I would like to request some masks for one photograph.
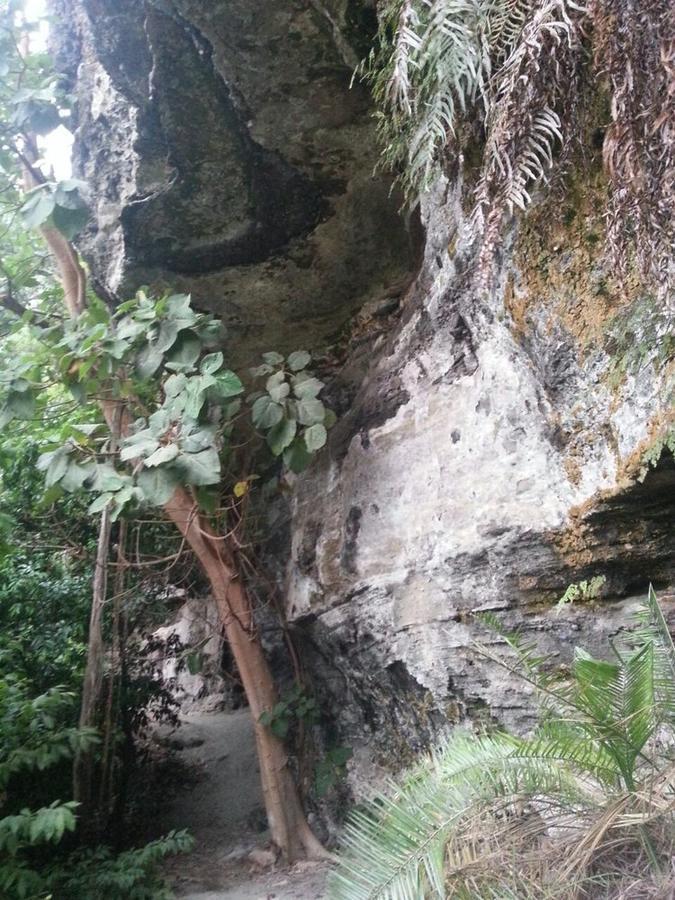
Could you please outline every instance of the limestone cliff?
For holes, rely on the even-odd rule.
[[[247,0],[152,0],[54,0],[68,25],[58,35],[60,59],[77,97],[77,167],[96,197],[95,219],[80,244],[98,282],[112,295],[122,295],[143,283],[191,291],[198,304],[221,315],[229,330],[230,353],[247,362],[260,350],[308,347],[322,355],[333,376],[328,393],[341,418],[321,459],[298,481],[290,522],[291,557],[285,577],[287,612],[336,735],[356,749],[357,770],[363,773],[373,763],[397,766],[451,723],[482,715],[524,728],[528,699],[509,677],[477,656],[471,644],[481,633],[472,613],[489,610],[535,637],[553,664],[564,662],[576,642],[592,647],[620,629],[650,580],[667,598],[675,572],[671,523],[675,500],[675,466],[666,445],[672,430],[673,368],[672,309],[637,280],[620,284],[603,261],[603,222],[597,211],[603,177],[591,167],[554,202],[543,194],[524,221],[508,226],[497,281],[487,297],[469,286],[470,251],[462,249],[463,210],[458,185],[443,180],[421,200],[423,238],[399,216],[388,178],[372,173],[378,154],[368,94],[349,77],[373,27],[370,6],[350,0],[314,2]],[[593,580],[574,602],[555,609],[569,584]]]

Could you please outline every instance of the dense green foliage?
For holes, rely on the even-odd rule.
[[[30,862],[30,853],[44,843],[59,843],[65,832],[75,830],[75,804],[58,800],[32,809],[21,803],[27,788],[26,778],[53,768],[65,759],[69,759],[79,746],[93,742],[95,736],[65,725],[75,697],[59,688],[52,688],[42,695],[31,697],[26,683],[10,675],[0,679],[0,733],[2,740],[0,755],[0,788],[3,800],[0,812],[0,888],[4,897],[31,897],[44,892],[45,883],[42,876]],[[46,785],[43,778],[29,785],[33,798],[45,793]]]
[[[99,739],[94,731],[75,728],[70,724],[77,707],[77,696],[54,686],[41,695],[33,696],[30,684],[11,674],[0,677],[0,798],[0,895],[7,900],[50,897],[71,900],[100,900],[102,896],[124,900],[155,900],[170,896],[156,867],[165,856],[190,849],[191,840],[184,832],[172,833],[139,849],[114,853],[106,847],[65,851],[57,846],[76,831],[77,803],[51,799],[56,791],[67,797],[71,788],[69,763],[77,749],[96,745]]]
[[[180,835],[139,851],[125,851],[118,857],[106,848],[70,853],[77,840],[77,806],[72,803],[72,758],[77,748],[98,747],[100,740],[94,732],[77,730],[79,697],[85,661],[87,622],[91,600],[92,563],[95,549],[95,527],[83,498],[68,493],[45,503],[43,476],[36,466],[40,446],[58,435],[61,425],[31,419],[0,438],[0,504],[4,526],[0,548],[0,896],[8,898],[55,896],[98,900],[104,884],[106,896],[133,897],[163,896],[161,882],[153,872],[160,855],[184,849],[186,839]],[[153,716],[169,713],[168,697],[151,661],[135,640],[127,650],[132,673],[124,681],[125,715],[133,734],[139,734],[147,720],[146,708],[153,707]],[[141,636],[156,610],[148,587],[140,583],[128,606],[129,621]]]
[[[332,897],[346,899],[419,900],[423,898],[556,898],[612,896],[614,886],[622,887],[621,869],[627,859],[631,883],[638,872],[650,872],[655,884],[668,877],[675,838],[672,798],[673,732],[675,725],[675,647],[652,590],[635,630],[609,661],[594,658],[577,648],[569,674],[548,671],[543,658],[517,638],[504,636],[516,658],[514,665],[487,649],[481,651],[525,679],[541,699],[540,722],[531,737],[523,738],[504,733],[478,735],[456,733],[432,756],[351,818],[340,865],[332,881]]]
[[[167,502],[179,485],[195,488],[206,507],[216,499],[224,478],[220,463],[228,458],[230,437],[242,411],[243,384],[237,375],[225,366],[223,353],[217,349],[221,341],[221,326],[213,317],[193,311],[188,295],[172,295],[153,302],[142,291],[135,300],[120,305],[112,316],[103,304],[95,302],[76,321],[36,328],[27,322],[14,336],[15,344],[27,348],[10,358],[0,380],[0,426],[36,417],[42,420],[54,409],[55,392],[63,385],[86,408],[91,420],[85,423],[70,415],[63,417],[59,441],[37,460],[52,498],[86,489],[96,494],[88,512],[96,513],[110,506],[114,521],[126,507],[160,506]],[[267,376],[264,390],[250,395],[252,420],[275,456],[283,455],[288,465],[298,472],[325,443],[329,414],[317,396],[324,384],[306,372],[310,353],[296,352],[287,359],[271,352],[254,374]],[[108,421],[87,401],[93,396],[109,406]],[[114,439],[121,444],[119,456],[110,444],[110,428],[129,432]]]

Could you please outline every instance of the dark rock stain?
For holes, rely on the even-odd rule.
[[[153,8],[148,9],[145,28],[153,61],[150,100],[141,113],[148,138],[167,147],[166,161],[173,174],[166,186],[148,199],[141,198],[123,210],[122,219],[133,256],[144,265],[153,265],[184,274],[204,273],[228,266],[261,262],[296,237],[310,232],[329,209],[317,185],[273,151],[264,148],[251,138],[246,122],[249,113],[215,68],[211,43],[188,22]],[[128,263],[136,261],[129,254]]]
[[[344,539],[341,552],[341,566],[348,574],[356,574],[357,540],[361,525],[362,511],[358,506],[352,506],[348,513],[344,528]]]

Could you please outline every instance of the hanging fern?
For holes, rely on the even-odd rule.
[[[659,879],[659,860],[667,864],[675,847],[675,822],[672,797],[673,753],[655,744],[663,729],[672,729],[675,712],[675,648],[651,588],[637,631],[613,661],[598,660],[578,649],[567,681],[545,673],[532,648],[509,638],[518,662],[509,670],[521,672],[543,699],[540,725],[529,739],[504,734],[477,736],[457,732],[439,751],[421,763],[402,783],[392,784],[353,816],[345,834],[343,853],[331,883],[332,900],[424,900],[428,898],[558,898],[614,896],[612,852],[630,859],[629,882],[633,891],[636,872]],[[582,893],[600,872],[602,876],[592,891]]]
[[[377,45],[362,68],[378,103],[384,163],[397,171],[411,201],[450,163],[461,165],[469,140],[479,135],[483,150],[471,221],[473,234],[483,239],[483,261],[489,259],[498,242],[504,216],[527,207],[533,192],[569,154],[573,145],[583,137],[581,107],[589,105],[591,79],[601,91],[608,86],[612,118],[605,137],[604,158],[610,186],[607,210],[609,247],[617,264],[625,270],[635,250],[641,267],[663,287],[672,281],[675,238],[675,7],[670,0],[589,0],[586,6],[575,0],[386,0],[380,3]],[[592,56],[594,72],[589,78],[588,61]]]

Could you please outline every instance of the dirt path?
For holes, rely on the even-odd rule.
[[[254,746],[253,726],[247,710],[234,712],[199,713],[182,716],[182,726],[170,739],[182,760],[195,776],[194,783],[177,789],[161,817],[161,831],[187,828],[195,838],[196,846],[192,854],[172,859],[166,867],[178,898],[190,900],[323,900],[327,866],[302,862],[289,869],[274,866],[272,854],[265,854],[268,838]],[[256,863],[250,857],[252,850],[259,859]]]

